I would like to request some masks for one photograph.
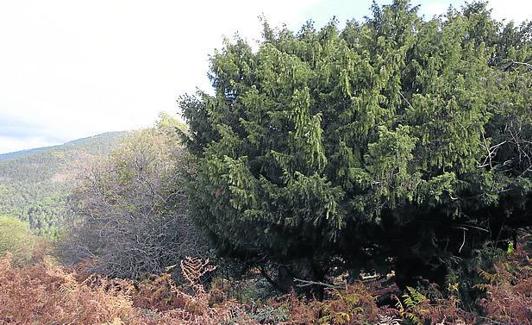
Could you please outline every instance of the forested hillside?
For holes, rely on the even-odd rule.
[[[78,169],[94,157],[108,154],[120,141],[127,132],[111,132],[66,143],[62,145],[28,150],[0,155],[0,214],[13,216],[29,223],[32,230],[38,234],[45,234],[56,237],[58,227],[65,214],[66,199],[74,185],[72,181]]]

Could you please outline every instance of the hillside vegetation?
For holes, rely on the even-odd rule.
[[[177,121],[163,114],[155,127],[132,132],[107,156],[96,159],[81,173],[78,184],[72,192],[69,205],[75,216],[68,224],[69,233],[64,238],[61,249],[65,260],[72,264],[88,258],[93,258],[92,270],[114,277],[140,278],[148,273],[162,273],[166,267],[187,256],[200,254],[204,252],[205,241],[193,225],[188,215],[188,207],[185,190],[183,186],[187,162],[186,154],[180,144],[176,130],[184,127]]]
[[[28,224],[12,217],[0,216],[0,256],[4,255],[8,252],[11,254],[13,262],[18,264],[27,262],[32,258],[37,242],[37,237],[30,232]]]
[[[185,95],[178,99],[187,125],[163,113],[153,127],[129,133],[110,153],[93,159],[78,159],[96,155],[78,149],[43,152],[2,161],[9,191],[22,191],[22,202],[32,202],[31,186],[37,187],[49,206],[71,212],[61,235],[48,245],[32,245],[37,238],[28,232],[28,227],[50,234],[64,216],[56,212],[50,220],[20,213],[21,220],[0,217],[0,322],[19,324],[207,324],[500,325],[532,325],[532,23],[517,25],[493,19],[485,3],[471,3],[428,20],[408,0],[395,0],[389,5],[372,5],[370,17],[341,26],[334,20],[320,29],[308,22],[297,32],[263,23],[263,39],[255,47],[237,36],[211,55],[209,73],[214,91]],[[56,161],[54,170],[30,170],[46,159]]]
[[[112,132],[70,142],[63,145],[36,149],[0,155],[0,214],[10,215],[29,223],[31,229],[38,234],[45,234],[53,237],[57,235],[58,228],[65,216],[66,212],[65,206],[67,197],[74,186],[73,178],[82,166],[95,157],[107,154],[119,143],[126,133],[122,132]]]

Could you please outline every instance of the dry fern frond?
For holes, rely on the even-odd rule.
[[[199,285],[201,277],[208,273],[213,272],[216,268],[216,266],[210,265],[209,259],[203,260],[199,258],[191,257],[185,257],[185,259],[180,262],[181,270],[184,277],[189,283],[191,286],[195,286]]]

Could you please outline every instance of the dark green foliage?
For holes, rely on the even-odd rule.
[[[60,230],[63,219],[69,214],[65,208],[68,194],[73,187],[75,175],[83,164],[92,158],[109,152],[124,136],[126,132],[113,132],[74,141],[58,146],[35,149],[0,155],[0,213],[16,216],[22,220],[28,222],[33,232],[55,238]]]
[[[180,103],[190,128],[187,140],[188,147],[197,159],[198,167],[190,182],[190,197],[195,219],[206,228],[222,251],[258,260],[264,257],[284,263],[299,261],[304,265],[308,277],[323,278],[336,255],[348,265],[380,255],[396,256],[411,268],[417,261],[441,264],[437,258],[451,254],[463,254],[490,237],[498,240],[505,225],[515,226],[530,223],[532,174],[531,25],[514,26],[492,20],[484,4],[474,3],[460,11],[450,10],[440,18],[423,21],[408,1],[398,0],[389,6],[372,6],[372,16],[362,21],[350,21],[342,31],[335,21],[318,30],[309,22],[297,33],[285,29],[275,30],[264,24],[264,39],[256,51],[239,37],[212,56],[210,76],[216,93],[183,97]]]

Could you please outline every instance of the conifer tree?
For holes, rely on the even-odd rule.
[[[183,97],[179,102],[190,128],[186,141],[198,164],[189,189],[195,219],[211,234],[220,249],[244,257],[262,257],[283,262],[305,260],[315,278],[323,277],[336,255],[349,265],[366,255],[419,256],[428,261],[444,252],[455,254],[463,253],[462,235],[468,232],[467,249],[498,234],[502,225],[517,220],[519,224],[530,223],[532,166],[531,101],[531,24],[518,26],[493,21],[485,4],[475,3],[429,20],[423,19],[408,1],[396,0],[390,5],[372,7],[372,16],[361,21],[350,20],[342,30],[335,19],[319,30],[309,21],[297,34],[285,28],[274,29],[264,22],[263,39],[256,51],[238,36],[212,55],[210,77],[215,91],[213,95],[201,92]]]

